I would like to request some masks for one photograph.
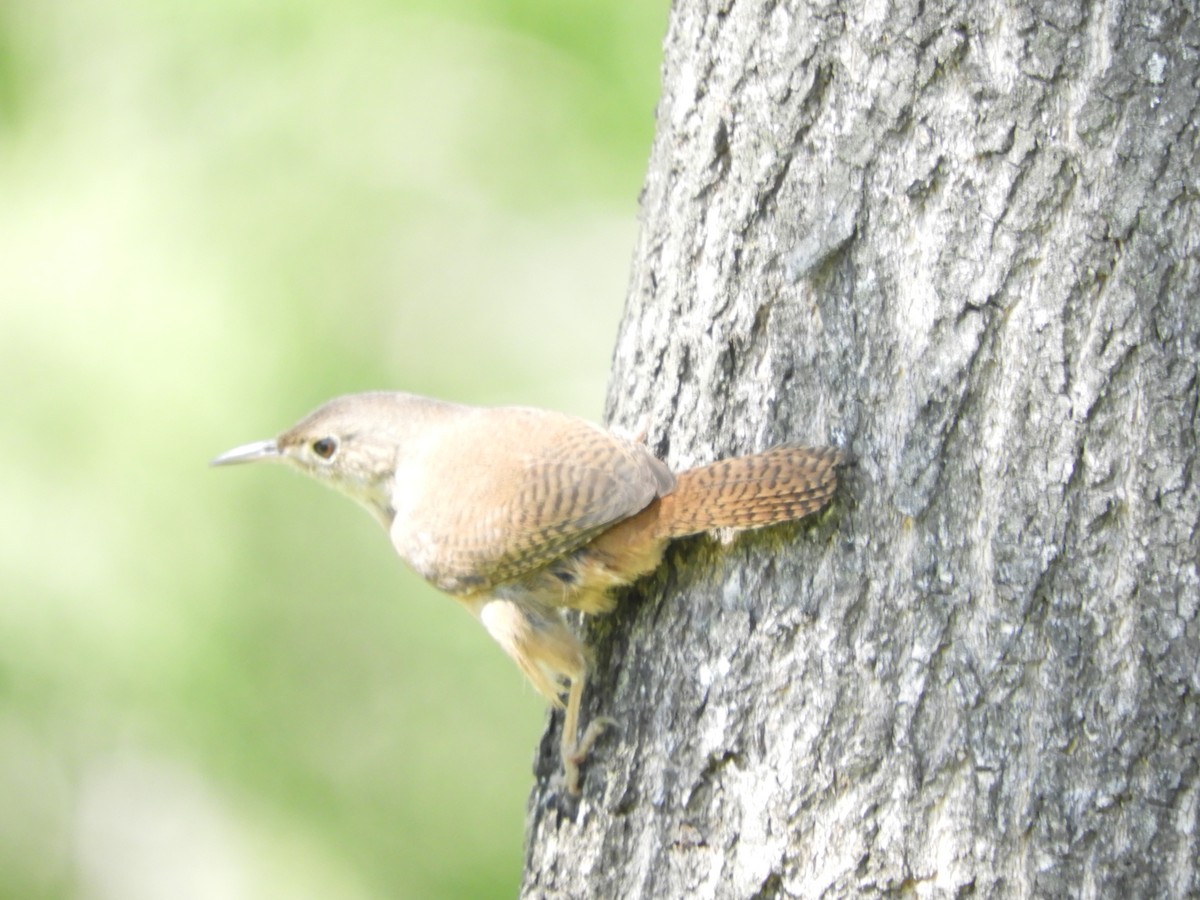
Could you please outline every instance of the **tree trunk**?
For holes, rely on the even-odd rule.
[[[659,573],[626,594],[616,615],[586,626],[597,658],[584,715],[613,715],[621,725],[594,748],[578,802],[558,792],[556,734],[545,737],[528,819],[525,897],[847,897],[895,895],[1182,897],[1200,892],[1200,626],[1198,421],[1200,173],[1197,130],[1200,36],[1195,3],[872,3],[677,0],[666,37],[663,94],[643,202],[643,224],[609,395],[612,422],[636,430],[646,415],[648,443],[677,469],[788,440],[843,445],[853,458],[831,511],[804,523],[746,535],[727,547],[708,537],[676,543]]]

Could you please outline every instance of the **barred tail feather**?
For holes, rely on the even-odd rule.
[[[837,467],[842,460],[841,453],[833,447],[813,448],[784,444],[754,455],[722,460],[679,474],[675,490],[663,500],[666,508],[658,523],[665,537],[674,538],[716,529],[749,529],[801,518],[821,509],[831,499],[837,484]]]

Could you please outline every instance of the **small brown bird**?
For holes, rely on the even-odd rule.
[[[609,719],[596,719],[578,739],[578,719],[588,663],[587,649],[563,621],[566,609],[597,615],[613,609],[612,590],[655,570],[670,539],[716,529],[742,530],[798,519],[824,507],[835,490],[840,452],[833,448],[809,448],[788,444],[675,474],[641,444],[566,414],[525,407],[475,408],[399,392],[373,392],[340,397],[326,403],[277,438],[237,447],[211,461],[213,466],[276,459],[326,483],[366,506],[387,529],[397,554],[430,583],[464,603],[542,694],[565,711],[561,750],[568,791],[578,793],[579,766]]]

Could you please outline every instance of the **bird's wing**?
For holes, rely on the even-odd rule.
[[[636,513],[673,488],[674,476],[643,446],[573,417],[534,408],[486,409],[455,427],[459,433],[448,435],[429,483],[451,485],[440,494],[426,494],[392,525],[392,538],[398,552],[437,587],[455,594],[474,593],[531,573],[580,547],[608,527]]]

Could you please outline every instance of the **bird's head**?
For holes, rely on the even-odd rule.
[[[431,412],[425,404],[445,405],[407,394],[378,392],[343,396],[327,402],[275,438],[239,446],[214,458],[210,465],[217,466],[263,461],[281,462],[333,487],[367,507],[388,527],[392,519],[391,492],[398,457],[413,438],[415,424]]]

